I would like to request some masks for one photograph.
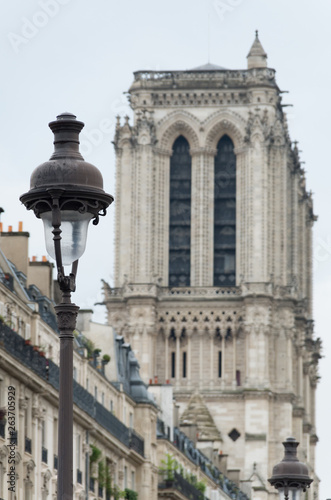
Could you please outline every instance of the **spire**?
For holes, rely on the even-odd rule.
[[[263,68],[267,67],[267,55],[264,50],[262,46],[258,37],[258,32],[256,29],[256,36],[247,58],[248,65],[248,69],[255,68]]]

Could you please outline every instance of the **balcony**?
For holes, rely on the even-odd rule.
[[[46,464],[47,464],[48,456],[48,450],[46,448],[42,447],[42,462]]]
[[[142,456],[144,456],[144,442],[143,438],[138,435],[133,429],[130,429],[129,445],[130,449],[132,449]]]
[[[159,496],[170,496],[169,490],[172,490],[171,497],[176,498],[181,498],[181,495],[185,496],[188,500],[204,500],[204,494],[196,488],[191,484],[183,477],[179,474],[173,471],[171,479],[162,476],[158,486],[159,490]],[[166,491],[164,490],[168,490],[166,495],[161,494]],[[182,494],[177,496],[176,493]]]
[[[242,491],[238,487],[233,481],[228,478],[216,467],[213,464],[202,452],[195,447],[193,442],[182,432],[176,426],[174,429],[174,434],[173,445],[177,447],[188,459],[202,470],[211,480],[215,482],[224,493],[234,500],[249,500],[247,495]],[[162,421],[158,420],[157,427],[157,439],[169,439],[166,434],[165,430],[165,426]]]
[[[92,417],[112,435],[128,448],[133,449],[142,456],[144,456],[144,440],[136,434],[130,436],[130,429],[127,427],[100,403],[96,401],[94,397],[90,393],[74,380],[73,382],[74,392],[73,396],[74,402],[78,407]],[[59,368],[53,361],[39,355],[39,353],[33,350],[32,346],[25,345],[25,340],[5,324],[0,323],[0,335],[1,349],[5,349],[10,355],[51,385],[57,390],[59,390]]]
[[[28,454],[32,454],[32,440],[30,438],[26,437],[25,438],[25,452],[30,453]]]

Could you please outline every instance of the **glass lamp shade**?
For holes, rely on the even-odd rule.
[[[63,265],[70,265],[81,257],[85,250],[87,237],[88,225],[93,216],[94,215],[88,212],[82,213],[72,210],[63,210],[61,213],[61,247],[62,261]],[[52,216],[52,212],[43,212],[40,216],[44,224],[44,228],[46,248],[49,255],[55,260],[56,260],[53,236]]]
[[[290,500],[301,500],[301,494],[302,490],[299,488],[288,488],[287,492],[288,498]],[[285,488],[278,488],[279,498],[279,500],[285,500]]]

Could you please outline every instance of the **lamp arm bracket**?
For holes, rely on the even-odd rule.
[[[67,276],[61,271],[63,270],[59,270],[58,273],[58,281],[60,289],[64,294],[67,293],[75,292],[76,288],[76,276],[72,273],[71,273]]]

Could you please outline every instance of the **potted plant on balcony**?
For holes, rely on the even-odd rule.
[[[138,500],[138,493],[135,491],[128,488],[125,488],[124,492],[124,496],[125,500]]]
[[[119,500],[121,498],[125,498],[125,492],[119,488],[119,486],[115,484],[112,490],[112,495],[113,493],[114,500]]]
[[[197,483],[195,485],[196,489],[199,490],[203,497],[204,497],[204,496],[206,489],[206,483],[203,481],[197,481]]]
[[[105,366],[109,363],[111,358],[108,354],[104,354],[102,358],[101,365],[101,369],[104,376],[105,374]]]
[[[167,487],[171,487],[173,483],[175,476],[175,472],[176,472],[178,468],[178,464],[177,460],[170,454],[168,453],[166,454],[166,458],[165,460],[161,460],[162,466],[159,467],[159,470],[165,478],[165,483]]]
[[[87,358],[90,360],[94,359],[93,358],[93,353],[95,349],[95,346],[93,342],[85,337],[82,338],[82,343],[84,347],[87,351]]]
[[[46,347],[47,346],[43,345],[39,347],[39,354],[40,356],[45,357],[46,353]]]

